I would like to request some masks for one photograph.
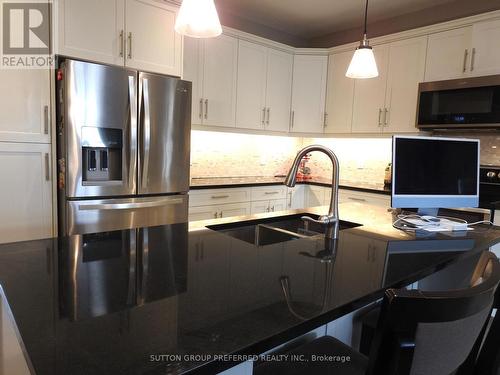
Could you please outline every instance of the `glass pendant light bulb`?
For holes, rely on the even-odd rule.
[[[366,1],[363,38],[358,48],[356,49],[346,73],[346,77],[360,79],[373,78],[379,75],[377,66],[372,47],[370,46],[367,37],[367,22],[368,0]]]
[[[214,0],[183,0],[175,24],[175,31],[183,35],[196,38],[207,38],[219,36],[222,32],[222,29],[214,2]]]

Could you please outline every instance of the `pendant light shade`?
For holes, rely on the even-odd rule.
[[[222,29],[214,2],[214,0],[183,0],[176,20],[175,27],[176,32],[186,36],[197,38],[207,38],[219,36],[222,32]]]
[[[365,14],[363,39],[362,40],[359,47],[356,49],[346,73],[346,77],[360,79],[373,78],[379,75],[375,58],[372,47],[370,46],[367,37],[367,22],[368,0],[366,0]]]
[[[372,48],[369,46],[361,46],[356,49],[347,71],[346,76],[350,78],[360,79],[373,78],[379,75],[377,66]]]

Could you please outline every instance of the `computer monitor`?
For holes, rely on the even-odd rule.
[[[479,140],[432,137],[393,136],[393,155],[392,166],[393,170],[392,187],[392,208],[418,208],[420,214],[436,216],[439,208],[479,207],[479,188],[480,144]]]

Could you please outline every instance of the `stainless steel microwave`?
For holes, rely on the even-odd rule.
[[[417,127],[424,130],[435,129],[449,129],[500,128],[500,75],[487,76],[441,81],[419,83],[417,118]]]

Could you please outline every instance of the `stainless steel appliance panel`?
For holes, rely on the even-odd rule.
[[[137,137],[137,72],[121,68],[71,60],[65,60],[63,70],[63,118],[62,123],[66,136],[65,164],[66,178],[66,197],[91,197],[131,195],[136,193]],[[88,170],[88,175],[96,177],[87,179],[83,169],[85,165]],[[96,159],[100,161],[100,168],[103,173],[97,173]]]
[[[117,199],[89,200],[67,201],[66,205],[67,215],[67,235],[92,233],[117,230],[125,228],[134,228],[186,222],[188,221],[188,194],[183,195],[176,195],[156,197],[129,198]]]
[[[140,305],[166,298],[183,293],[187,290],[188,236],[188,222],[184,223],[179,223],[166,226],[160,226],[137,229],[138,268],[137,271],[139,283],[138,284],[137,303]]]
[[[138,194],[154,194],[184,192],[189,190],[190,137],[191,91],[191,83],[174,78],[141,72],[139,76],[139,153]]]
[[[61,269],[60,285],[61,295],[61,307],[63,315],[74,321],[86,319],[121,311],[136,304],[136,229],[93,234],[75,235],[62,240],[68,241],[68,245],[60,255]]]

